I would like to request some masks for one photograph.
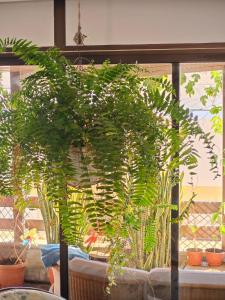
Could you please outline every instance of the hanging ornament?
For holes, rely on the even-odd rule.
[[[78,0],[78,30],[74,37],[74,39],[73,39],[76,44],[76,45],[80,46],[78,45],[84,45],[84,40],[87,36],[81,32],[81,13],[80,4],[80,0]]]

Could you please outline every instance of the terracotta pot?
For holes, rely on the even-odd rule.
[[[192,248],[185,250],[187,251],[188,263],[191,266],[200,266],[202,262],[202,260],[203,254],[202,249],[198,248]]]
[[[220,249],[212,248],[208,248],[210,249],[206,249],[205,252],[206,258],[209,266],[220,266],[224,260],[225,254],[224,250]]]
[[[0,288],[18,286],[23,286],[24,281],[25,269],[25,265],[22,263],[18,264],[12,265],[0,265]]]
[[[49,267],[48,270],[48,277],[51,285],[55,284],[54,283],[54,277],[52,267]]]

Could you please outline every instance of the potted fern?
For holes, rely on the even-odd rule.
[[[34,64],[40,67],[39,71],[24,80],[17,98],[17,105],[14,114],[17,118],[16,132],[29,172],[24,171],[25,179],[31,178],[36,183],[38,178],[44,178],[48,194],[48,198],[60,212],[60,218],[67,241],[71,244],[80,243],[82,233],[79,229],[80,220],[86,215],[87,221],[98,233],[104,232],[111,244],[110,256],[118,256],[110,261],[117,263],[122,258],[118,253],[123,247],[127,226],[139,218],[140,210],[152,206],[158,194],[158,186],[160,182],[160,173],[165,170],[172,170],[173,185],[180,181],[175,170],[181,165],[185,165],[191,174],[198,163],[198,154],[193,144],[194,138],[199,138],[211,152],[210,160],[214,174],[218,176],[217,162],[211,137],[202,130],[197,121],[190,114],[188,110],[178,104],[170,82],[167,78],[147,78],[138,66],[117,64],[112,67],[108,61],[99,68],[92,65],[84,69],[75,67],[54,48],[44,52],[27,40],[5,39],[0,41],[0,50],[4,51],[8,47],[27,64]],[[83,193],[83,203],[74,201],[72,197],[74,191],[72,187]],[[172,119],[181,125],[179,132],[171,126]],[[180,152],[179,158],[172,154]],[[131,195],[131,188],[135,192]]]

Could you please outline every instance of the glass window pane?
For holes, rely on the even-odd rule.
[[[81,20],[82,32],[88,37],[84,40],[86,45],[136,44],[194,43],[219,42],[224,42],[225,36],[223,28],[225,27],[224,13],[225,7],[225,1],[217,1],[216,7],[213,0],[204,0],[204,14],[202,1],[169,1],[161,0],[153,1],[145,0],[141,1],[133,0],[101,0],[89,1],[81,0]],[[66,0],[66,28],[67,32],[66,37],[67,45],[74,45],[73,37],[77,31],[77,23],[78,17],[77,6],[78,0]],[[190,22],[190,15],[191,17],[191,25]]]
[[[54,35],[53,0],[46,0],[44,1],[39,0],[35,1],[20,1],[0,2],[0,37],[20,38],[24,38],[30,40],[40,46],[50,46],[54,45]]]
[[[188,107],[193,115],[197,117],[202,129],[214,136],[212,141],[215,145],[215,153],[218,157],[220,177],[214,179],[214,174],[210,170],[209,155],[202,142],[198,140],[194,141],[194,146],[198,151],[200,156],[198,166],[195,171],[197,173],[192,179],[187,170],[181,168],[180,172],[184,171],[184,176],[182,184],[182,191],[181,202],[186,203],[191,198],[192,193],[196,193],[195,202],[191,207],[189,217],[181,223],[180,232],[180,250],[184,251],[188,248],[201,248],[203,251],[208,248],[216,247],[221,249],[222,243],[222,237],[219,228],[222,219],[220,214],[215,222],[212,218],[214,213],[218,211],[222,200],[222,176],[223,170],[222,166],[223,154],[223,130],[222,126],[223,112],[223,80],[224,64],[182,64],[181,71],[181,103]]]

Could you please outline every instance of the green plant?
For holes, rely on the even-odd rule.
[[[196,85],[199,81],[201,77],[199,73],[194,73],[191,75],[191,79],[187,81],[187,78],[185,74],[183,73],[181,76],[181,85],[184,85],[185,83],[185,88],[186,94],[190,97],[194,95],[195,93],[195,87]]]
[[[225,226],[223,222],[222,223],[224,213],[225,205],[225,203],[222,202],[219,207],[217,211],[212,214],[211,220],[211,224],[214,225],[216,223],[220,224],[219,229],[220,234],[223,235],[225,234]],[[212,241],[214,241],[214,243],[213,248],[215,253],[215,251],[218,241],[218,236],[214,234],[213,236],[212,234]]]
[[[37,189],[39,207],[41,212],[44,224],[47,243],[51,244],[58,243],[59,243],[59,217],[54,205],[55,204],[50,201],[49,201],[45,184],[42,182],[43,183],[36,184],[36,191]]]
[[[1,166],[0,183],[0,195],[13,196],[14,235],[14,252],[9,254],[1,263],[6,264],[14,264],[21,263],[24,259],[24,255],[30,246],[30,242],[22,245],[22,241],[21,237],[24,233],[23,217],[25,209],[29,205],[28,192],[30,188],[30,181],[28,177],[24,178],[23,174],[27,174],[26,164],[24,162],[24,158],[21,154],[22,150],[19,141],[19,137],[16,133],[16,113],[12,114],[15,105],[16,97],[9,95],[7,91],[0,87],[0,142],[0,162]]]
[[[190,228],[193,235],[194,249],[196,250],[197,249],[196,238],[197,233],[199,229],[199,227],[195,225],[190,225]]]
[[[135,227],[132,218],[127,224],[128,237],[131,249],[130,255],[132,259],[128,260],[128,264],[132,261],[132,265],[138,268],[148,270],[155,267],[169,266],[170,262],[170,237],[171,215],[171,190],[172,186],[171,179],[169,172],[161,172],[157,196],[150,207],[139,209],[138,221],[137,219]]]
[[[38,195],[39,207],[40,208],[44,223],[47,243],[59,243],[59,214],[57,208],[53,202],[49,200],[46,185],[43,180],[42,182],[36,185]],[[85,202],[83,198],[83,194],[78,190],[71,187],[70,189],[71,193],[71,197],[67,200],[73,202],[68,205],[73,205],[73,203],[79,203],[80,206],[83,207],[85,206]],[[77,231],[79,232],[79,236],[82,236],[86,234],[89,227],[88,221],[85,214],[84,210],[82,215],[81,215],[77,224]],[[73,216],[68,215],[64,217],[66,217],[70,220],[69,223],[70,225],[73,221]],[[79,246],[83,249],[83,242],[81,238],[77,243],[79,242]],[[70,226],[67,229],[66,227],[63,229],[69,233],[71,229]]]
[[[6,39],[0,41],[0,48],[2,52],[8,47],[27,64],[39,65],[40,70],[23,81],[21,89],[15,97],[14,105],[8,114],[10,118],[15,118],[16,124],[15,131],[24,161],[24,167],[20,172],[23,183],[32,181],[36,185],[42,177],[46,186],[46,195],[60,214],[60,218],[67,241],[72,244],[81,242],[80,223],[84,213],[88,222],[98,232],[103,232],[111,242],[111,261],[116,264],[124,259],[121,254],[127,234],[127,227],[137,228],[140,215],[144,216],[146,211],[153,209],[156,203],[159,209],[176,208],[167,203],[157,203],[158,191],[162,172],[167,171],[173,185],[180,181],[176,170],[182,165],[186,166],[191,176],[195,174],[194,170],[198,163],[198,153],[193,144],[197,137],[205,144],[214,176],[218,177],[217,160],[211,135],[203,132],[196,119],[192,117],[187,109],[177,103],[171,84],[167,78],[150,78],[142,77],[140,67],[120,64],[112,66],[107,62],[99,68],[92,65],[85,69],[76,68],[54,48],[42,53],[34,44],[25,40]],[[1,193],[12,192],[10,183],[11,149],[13,144],[9,141],[9,152],[4,154],[8,163],[0,169],[2,184]],[[154,220],[148,219],[146,225],[145,248],[151,249],[155,244],[156,230]],[[78,190],[82,192],[82,201],[78,201],[72,197]],[[179,132],[171,126],[173,120],[181,126]],[[10,123],[4,122],[0,125],[11,131]]]
[[[210,72],[212,83],[205,87],[201,96],[200,97],[200,102],[202,103],[203,107],[205,107],[209,106],[209,112],[213,115],[211,119],[212,127],[212,128],[216,134],[222,134],[223,122],[221,116],[222,106],[220,105],[215,105],[215,100],[217,96],[221,93],[223,85],[223,72],[220,70],[213,70]],[[200,73],[193,73],[188,81],[186,74],[182,74],[181,79],[181,85],[183,85],[185,89],[186,93],[190,98],[194,96],[196,93],[196,84],[200,81],[201,77]]]

